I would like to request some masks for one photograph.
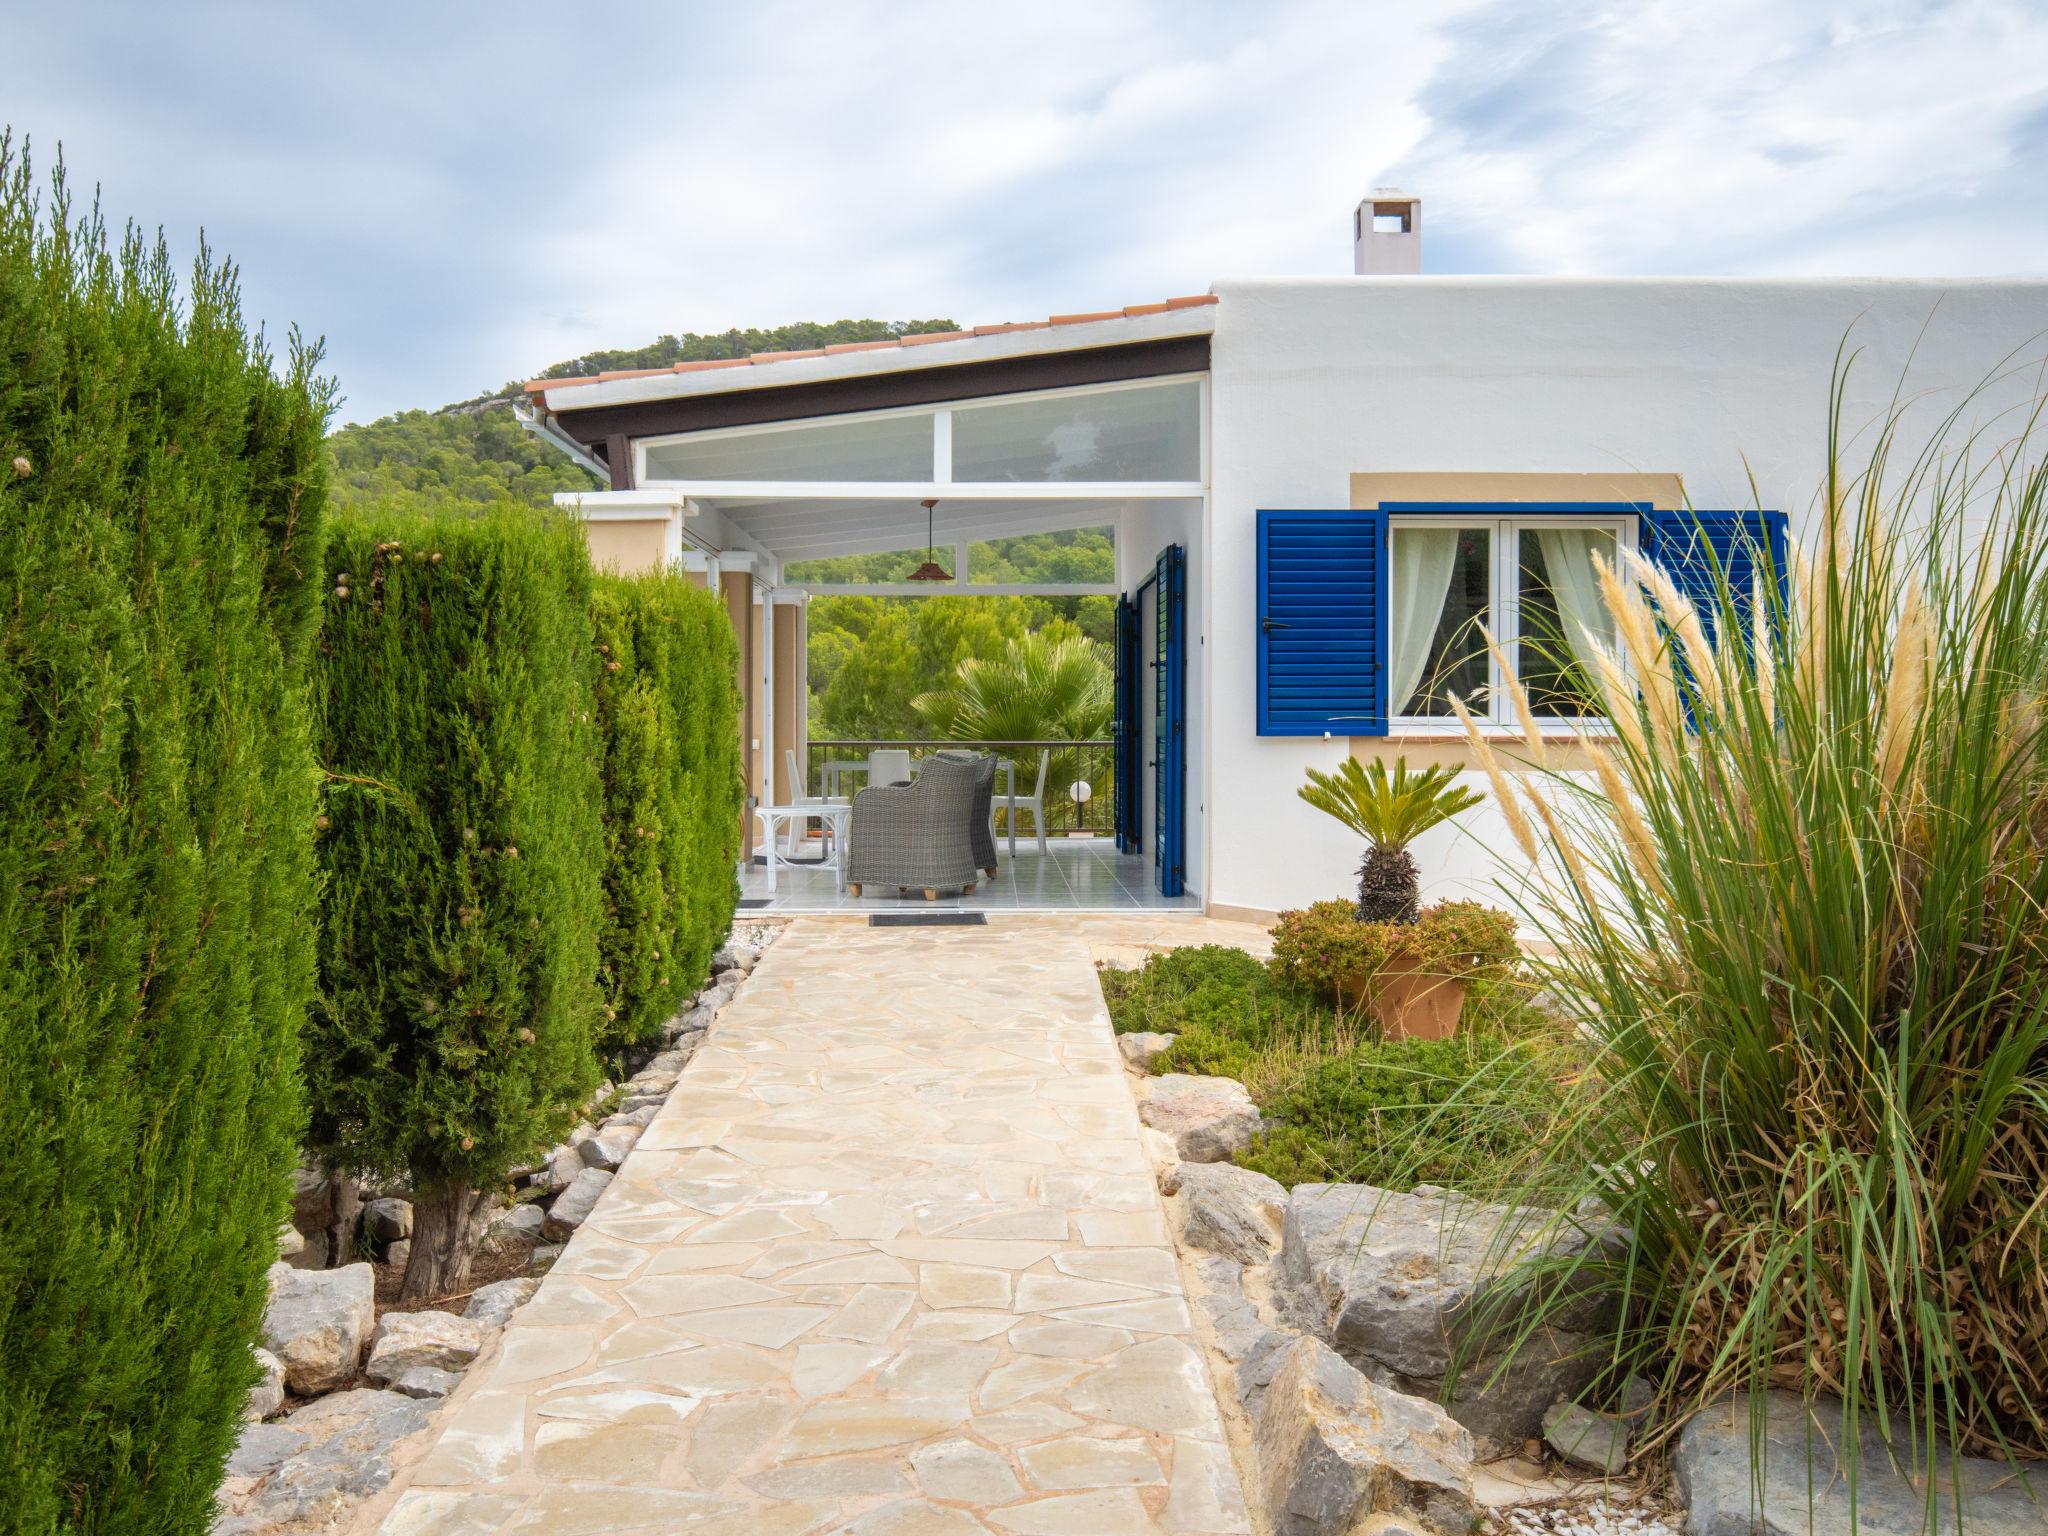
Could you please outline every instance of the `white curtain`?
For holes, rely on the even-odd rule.
[[[1582,666],[1586,663],[1584,635],[1589,632],[1610,647],[1614,640],[1613,621],[1600,596],[1592,556],[1596,552],[1611,565],[1616,557],[1616,543],[1613,533],[1590,529],[1539,530],[1538,539],[1570,656]],[[1549,635],[1537,638],[1549,642]]]
[[[1422,526],[1395,528],[1390,539],[1392,566],[1392,605],[1390,634],[1391,682],[1388,699],[1390,715],[1409,714],[1429,657],[1456,562],[1460,529]]]

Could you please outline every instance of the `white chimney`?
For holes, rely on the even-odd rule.
[[[1358,275],[1413,275],[1421,272],[1420,199],[1395,188],[1381,187],[1359,203],[1354,215],[1355,271]]]

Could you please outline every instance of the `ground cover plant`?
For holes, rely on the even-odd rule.
[[[1383,1040],[1365,1014],[1340,1009],[1331,993],[1296,981],[1284,965],[1265,963],[1236,948],[1193,946],[1150,957],[1140,970],[1102,972],[1103,991],[1117,1032],[1158,1031],[1178,1036],[1151,1070],[1234,1077],[1245,1083],[1271,1127],[1237,1161],[1290,1185],[1302,1182],[1360,1182],[1404,1191],[1418,1183],[1442,1184],[1479,1194],[1523,1182],[1533,1147],[1564,1113],[1576,1060],[1552,1023],[1532,1006],[1526,989],[1503,968],[1475,983],[1461,1034],[1447,1041]]]
[[[235,270],[204,253],[181,285],[162,243],[110,235],[98,212],[70,202],[60,177],[40,204],[25,153],[0,133],[0,733],[0,1189],[0,1525],[13,1532],[201,1533],[256,1370],[249,1349],[263,1311],[299,1128],[298,1032],[312,988],[316,779],[307,723],[306,675],[318,614],[324,517],[321,436],[331,401],[311,346],[274,359],[241,319]]]
[[[595,701],[604,812],[603,907],[599,935],[599,979],[605,1010],[598,1043],[606,1053],[648,1041],[706,976],[711,954],[729,931],[738,898],[736,869],[744,791],[738,744],[737,645],[720,599],[677,572],[652,572],[630,577],[599,576],[593,594],[596,656]]]
[[[1790,571],[1788,601],[1771,581],[1732,583],[1714,551],[1692,602],[1663,572],[1637,563],[1603,577],[1620,653],[1594,652],[1590,678],[1617,726],[1595,788],[1546,772],[1496,780],[1496,795],[1547,879],[1527,891],[1528,914],[1560,948],[1549,976],[1595,1049],[1596,1093],[1547,1166],[1611,1207],[1633,1235],[1611,1276],[1633,1299],[1612,1343],[1620,1367],[1647,1373],[1676,1410],[1740,1387],[1840,1395],[1853,1418],[1884,1425],[1900,1466],[1923,1469],[1937,1440],[1985,1453],[2048,1454],[2048,825],[2048,477],[2036,439],[1913,455],[1899,415],[1864,432],[1859,462],[1845,460],[1838,397],[1815,538]]]
[[[320,850],[327,891],[320,912],[320,991],[306,1031],[311,1148],[328,1166],[400,1179],[414,1194],[415,1225],[402,1294],[408,1300],[463,1289],[480,1194],[565,1130],[599,1076],[595,1048],[601,1023],[598,942],[604,860],[590,567],[578,527],[513,506],[478,516],[349,515],[335,524],[316,690],[318,744],[327,787]]]

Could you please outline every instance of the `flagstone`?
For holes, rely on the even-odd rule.
[[[1157,1485],[1167,1481],[1156,1456],[1143,1438],[1109,1439],[1098,1435],[1060,1439],[1022,1448],[1017,1454],[1029,1478],[1038,1488],[1050,1490]]]
[[[890,1358],[890,1351],[885,1347],[852,1343],[808,1342],[798,1347],[789,1378],[792,1389],[805,1398],[829,1396],[841,1392]]]
[[[534,1436],[532,1467],[537,1475],[571,1481],[644,1482],[657,1477],[662,1464],[681,1444],[677,1435],[657,1425],[645,1423],[601,1424],[573,1421],[561,1421],[541,1425]]]
[[[644,1318],[784,1299],[785,1291],[737,1276],[717,1274],[682,1274],[647,1277],[621,1286],[618,1293]]]
[[[472,1394],[444,1408],[433,1443],[401,1477],[380,1536],[589,1536],[674,1530],[704,1536],[1244,1536],[1249,1528],[1130,1094],[1082,933],[1089,923],[998,919],[999,932],[902,933],[813,918],[791,925],[724,1009],[533,1300],[474,1369]],[[1205,920],[1139,918],[1112,930],[1155,948],[1199,934]]]
[[[838,1314],[818,1330],[824,1336],[846,1338],[864,1342],[878,1342],[889,1337],[909,1313],[916,1300],[916,1293],[907,1289],[868,1286],[856,1293]]]
[[[920,1449],[909,1458],[920,1485],[930,1497],[988,1506],[999,1505],[1021,1497],[1023,1490],[1007,1459],[998,1452],[966,1440],[951,1440]]]
[[[1129,1488],[1104,1491],[1056,1495],[994,1511],[990,1517],[997,1528],[1021,1536],[1148,1536],[1158,1530],[1139,1493]]]
[[[1064,1385],[1076,1378],[1084,1367],[1080,1363],[1046,1358],[1029,1358],[1010,1362],[989,1373],[978,1393],[978,1406],[990,1411],[1003,1409],[1025,1399]]]

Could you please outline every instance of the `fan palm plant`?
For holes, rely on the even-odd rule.
[[[1301,799],[1328,814],[1368,841],[1368,849],[1359,871],[1357,917],[1364,922],[1414,923],[1419,912],[1419,880],[1409,845],[1425,831],[1482,802],[1483,796],[1455,784],[1456,770],[1440,765],[1411,772],[1404,759],[1397,759],[1392,773],[1377,759],[1368,766],[1348,757],[1335,774],[1308,769],[1309,784],[1298,790]]]
[[[966,658],[949,685],[914,698],[911,705],[937,736],[962,742],[1088,741],[1107,733],[1113,709],[1111,674],[1094,642],[1063,625],[1009,640],[1000,656]],[[1073,752],[1054,753],[1048,782],[1063,784],[1078,776],[1079,765]]]

